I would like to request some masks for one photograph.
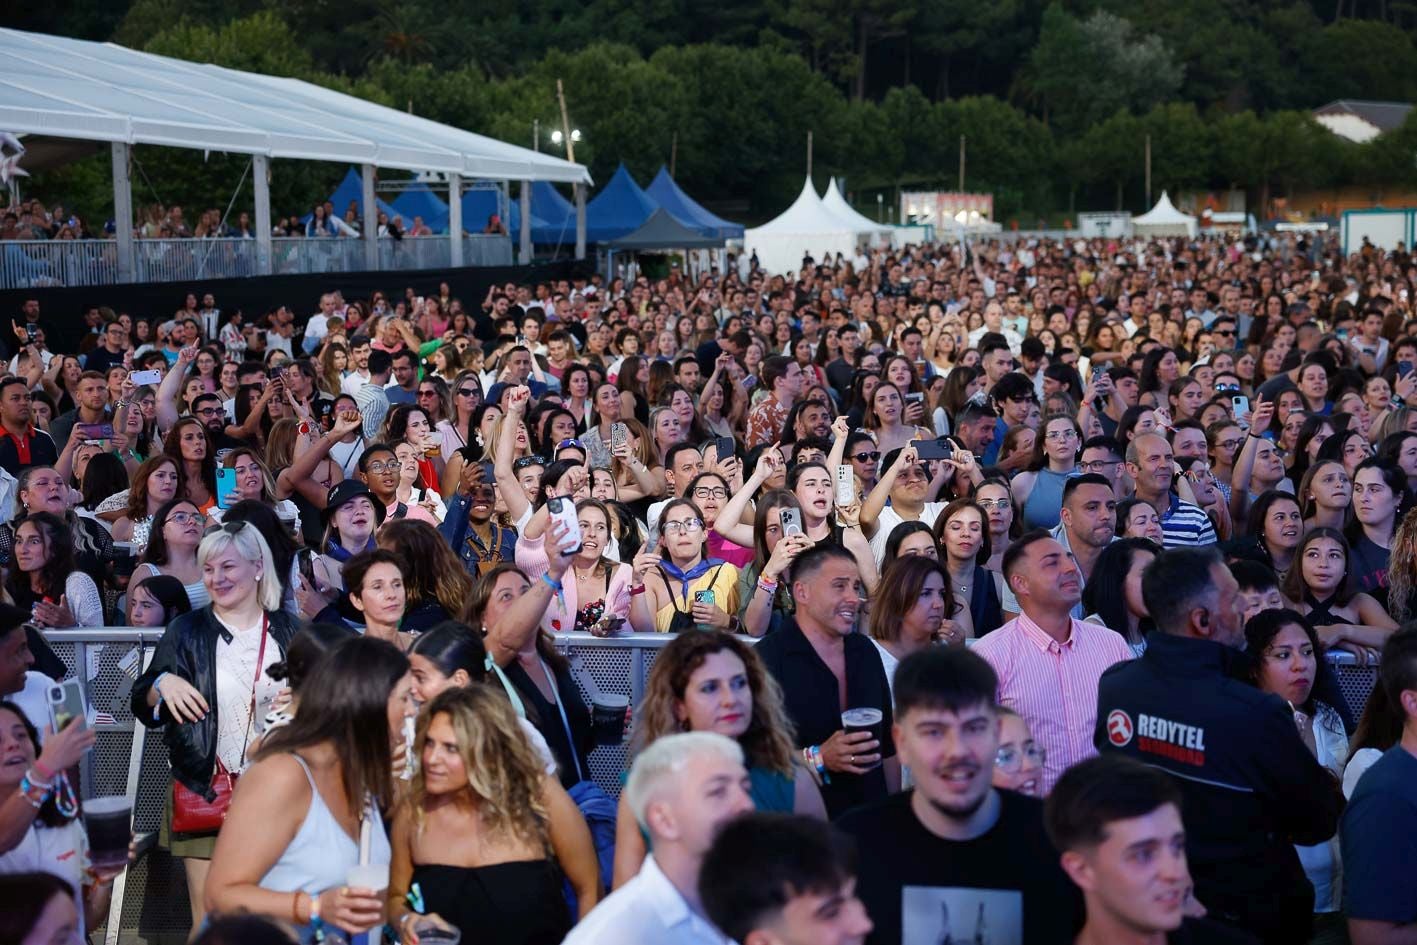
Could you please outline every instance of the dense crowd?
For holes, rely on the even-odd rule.
[[[189,221],[180,205],[153,204],[141,208],[132,231],[136,239],[254,239],[256,234],[251,214],[242,210],[232,219],[217,207],[205,210]],[[112,237],[115,228],[112,220],[94,227],[59,203],[49,208],[40,199],[30,198],[0,209],[0,240],[76,240]],[[354,200],[339,213],[330,201],[314,204],[303,214],[286,215],[273,221],[270,235],[278,237],[359,237],[365,223]],[[417,214],[406,220],[398,213],[391,215],[381,210],[377,215],[378,237],[395,239],[435,235],[435,231]],[[484,221],[467,221],[467,226],[480,225],[482,233],[507,235],[505,223],[495,215]]]
[[[51,352],[37,300],[16,313],[0,395],[0,554],[7,602],[0,617],[0,899],[14,893],[15,942],[64,942],[103,919],[114,869],[88,871],[72,768],[94,740],[79,724],[48,731],[47,695],[65,670],[43,639],[50,627],[166,627],[130,698],[138,722],[163,732],[173,778],[159,843],[184,865],[195,935],[206,941],[453,941],[488,943],[830,943],[1409,942],[1417,933],[1417,628],[1417,514],[1417,260],[1279,235],[1260,239],[949,244],[814,260],[786,279],[733,257],[729,272],[497,285],[475,300],[437,292],[322,297],[316,313],[230,311],[193,292],[172,316],[89,308],[77,351]],[[666,634],[638,703],[598,688],[562,643],[569,634]],[[617,803],[591,778],[590,753],[627,738],[629,763]],[[1344,700],[1330,656],[1379,675],[1361,712]]]

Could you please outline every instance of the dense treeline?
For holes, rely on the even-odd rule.
[[[1293,189],[1361,183],[1374,194],[1417,184],[1417,122],[1364,147],[1348,146],[1308,120],[1307,109],[1339,97],[1417,101],[1417,12],[1395,0],[1109,0],[1047,4],[1040,0],[547,0],[133,0],[60,0],[19,14],[12,25],[122,42],[164,54],[308,79],[527,146],[539,121],[544,150],[558,118],[554,81],[564,79],[573,123],[584,133],[576,154],[603,182],[621,159],[644,181],[674,153],[680,182],[705,200],[727,202],[750,220],[778,210],[800,186],[807,130],[815,132],[815,171],[843,174],[869,213],[873,192],[906,186],[956,184],[961,134],[968,138],[967,188],[994,192],[999,215],[1031,222],[1046,213],[1143,205],[1143,141],[1152,141],[1153,190],[1243,187],[1254,207]],[[246,160],[143,148],[138,200],[226,206]],[[97,158],[35,179],[30,188],[99,213],[106,202],[107,164]],[[338,179],[344,168],[280,162],[272,189],[279,209],[298,210]]]

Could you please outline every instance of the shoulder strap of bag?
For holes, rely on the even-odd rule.
[[[574,735],[571,729],[554,672],[544,659],[537,656],[555,698],[556,705],[568,742],[569,752],[576,767],[576,775],[578,780],[586,780],[589,776],[586,772],[582,771]]]
[[[253,680],[247,726],[243,742],[243,749],[241,761],[241,766],[244,770],[249,749],[251,729],[253,725],[256,708],[256,692],[263,669],[264,655],[267,639],[269,635],[269,616],[263,612],[261,637]]]

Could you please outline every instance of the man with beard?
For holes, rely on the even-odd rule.
[[[920,651],[901,661],[895,676],[895,741],[915,783],[913,789],[848,813],[836,825],[857,839],[860,859],[858,892],[875,926],[867,945],[933,945],[937,942],[990,940],[1037,945],[1071,943],[1080,904],[1044,831],[1042,801],[992,786],[992,772],[1000,738],[1000,717],[995,707],[996,675],[985,661],[965,648],[937,647]]]
[[[247,445],[226,434],[226,416],[221,397],[214,393],[203,393],[192,400],[192,413],[199,419],[209,435],[214,449],[219,452]]]
[[[1117,502],[1111,482],[1101,474],[1087,473],[1067,480],[1063,489],[1060,522],[1049,532],[1072,558],[1078,569],[1080,591],[1086,584],[1103,550],[1114,540]],[[1001,597],[1001,606],[1009,620],[1020,614],[1020,606],[1011,588],[1007,584]],[[1070,614],[1080,620],[1087,616],[1080,599]]]
[[[58,453],[52,440],[48,434],[33,427],[31,397],[27,382],[22,378],[11,376],[0,381],[0,429],[0,467],[16,478],[22,471],[32,466],[51,466],[57,461]]]
[[[797,747],[822,779],[822,794],[829,814],[835,818],[856,804],[879,799],[899,786],[899,768],[890,734],[891,721],[890,690],[878,650],[867,637],[854,631],[861,600],[861,574],[855,558],[842,545],[822,542],[798,556],[790,572],[796,614],[784,618],[782,628],[766,636],[756,649],[766,668],[782,688],[785,710],[797,734]],[[846,732],[841,716],[847,709],[877,709],[882,720],[869,731]]]

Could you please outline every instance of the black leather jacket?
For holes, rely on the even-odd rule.
[[[216,645],[219,638],[230,640],[230,634],[215,617],[209,606],[179,616],[170,623],[160,641],[148,669],[135,683],[130,697],[133,715],[149,727],[164,726],[173,777],[194,792],[212,798],[211,781],[215,771],[219,705],[216,696]],[[187,681],[202,694],[210,710],[202,720],[181,725],[172,716],[164,702],[156,719],[146,701],[154,681],[164,672],[169,672]],[[298,620],[284,611],[268,612],[271,641],[279,647],[282,659],[291,639],[300,626]]]

